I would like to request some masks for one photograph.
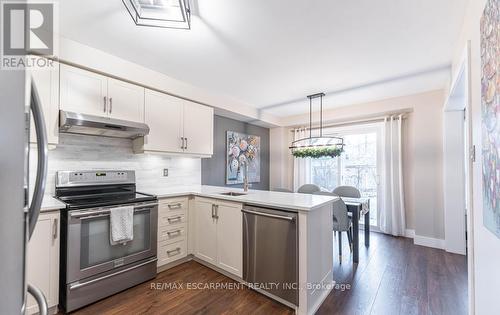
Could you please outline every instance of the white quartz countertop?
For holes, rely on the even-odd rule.
[[[45,195],[43,199],[41,208],[41,212],[55,211],[56,210],[62,209],[66,207],[66,205],[62,202],[49,195]]]
[[[156,188],[137,188],[138,191],[158,196],[158,198],[163,198],[176,197],[190,195],[237,202],[266,207],[273,207],[301,211],[308,211],[313,210],[335,201],[339,197],[333,197],[329,196],[294,193],[279,192],[259,190],[249,190],[245,195],[237,196],[233,196],[221,195],[221,193],[230,192],[236,192],[243,193],[243,189],[202,185],[195,186],[183,186],[164,188],[154,187]]]

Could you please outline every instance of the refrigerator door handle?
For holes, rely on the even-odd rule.
[[[44,196],[45,190],[47,171],[48,149],[48,144],[45,124],[39,96],[36,86],[32,78],[31,81],[31,88],[30,105],[33,116],[36,134],[37,146],[37,173],[36,175],[34,192],[28,213],[29,233],[29,238],[31,238],[37,222],[41,207],[42,201]]]
[[[38,305],[40,315],[47,315],[48,311],[48,307],[45,296],[44,295],[42,291],[36,287],[30,284],[28,284],[28,293],[30,293],[35,299]]]

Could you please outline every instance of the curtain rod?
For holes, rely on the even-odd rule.
[[[392,116],[397,116],[393,118],[396,120],[399,119],[398,115],[402,115],[404,120],[406,118],[405,115],[410,113],[413,111],[402,111],[400,112],[396,112],[385,115],[362,119],[345,121],[342,121],[334,123],[323,125],[323,128],[336,127],[352,125],[359,125],[378,122],[382,122],[386,119],[391,117]],[[294,132],[294,130],[299,129],[304,127],[293,127],[290,131],[290,132]],[[316,127],[311,128],[311,130],[316,130],[320,128],[319,126],[314,126]]]

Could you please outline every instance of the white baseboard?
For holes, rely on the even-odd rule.
[[[405,230],[405,234],[404,236],[408,238],[412,238],[412,240],[415,236],[415,230],[411,229],[407,229]]]
[[[428,247],[440,249],[444,249],[445,247],[445,240],[441,239],[432,238],[423,236],[415,235],[414,238],[414,244]]]

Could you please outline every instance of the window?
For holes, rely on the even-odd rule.
[[[380,128],[376,128],[372,127],[362,127],[356,130],[347,130],[331,129],[327,131],[328,133],[342,136],[345,142],[345,151],[340,157],[334,158],[311,159],[311,174],[312,182],[327,191],[331,191],[338,186],[343,185],[347,185],[357,187],[360,191],[362,196],[370,198],[370,225],[378,226],[378,206],[377,202],[379,165],[378,161]]]

